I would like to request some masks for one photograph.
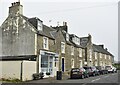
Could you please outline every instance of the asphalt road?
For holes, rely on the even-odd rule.
[[[69,78],[62,80],[54,80],[50,79],[36,80],[28,82],[25,83],[82,83],[82,85],[85,85],[89,83],[116,83],[120,83],[120,72],[116,72],[118,73],[111,73],[98,76],[86,78],[84,79],[69,79]],[[119,74],[119,78],[118,80],[118,76]],[[119,82],[118,81],[119,79]]]
[[[88,83],[118,83],[118,75],[120,75],[119,73],[111,73],[109,74],[101,75],[99,76],[91,77],[83,79],[71,79],[59,81],[56,83],[85,83],[83,84]],[[120,80],[119,79],[119,81],[120,81]]]

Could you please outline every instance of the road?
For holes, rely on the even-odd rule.
[[[83,79],[70,79],[56,82],[59,83],[85,83],[83,84],[88,83],[118,83],[118,73],[114,73],[110,74],[107,74],[94,77],[91,77]]]
[[[55,80],[57,79],[52,80],[46,79],[40,80],[36,80],[28,82],[26,83],[83,83],[81,84],[86,85],[88,83],[118,83],[118,80],[119,80],[120,82],[120,72],[116,73],[111,73],[98,76],[86,78],[84,79],[69,79],[69,78],[62,80]],[[118,75],[119,75],[119,79],[118,79]]]

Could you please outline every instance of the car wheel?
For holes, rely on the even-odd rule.
[[[81,75],[81,78],[84,79],[84,75]]]
[[[93,73],[93,76],[95,76],[95,73]]]

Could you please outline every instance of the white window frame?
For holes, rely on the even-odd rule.
[[[74,46],[71,46],[71,55],[74,55]]]
[[[42,28],[42,22],[38,20],[37,27],[39,31],[40,31],[44,30]]]
[[[79,48],[79,57],[82,57],[82,50],[83,49]]]
[[[47,39],[47,37],[43,37],[43,48],[47,50],[49,49],[48,37]],[[46,38],[46,42],[45,40]]]
[[[97,52],[95,52],[95,59],[97,59]]]
[[[80,62],[80,68],[83,66],[82,61],[83,60],[79,60]]]
[[[69,41],[69,35],[70,34],[66,33],[66,41]]]
[[[96,60],[95,62],[95,66],[98,66],[98,64]]]
[[[90,59],[92,59],[92,49],[89,50],[90,54]]]
[[[111,56],[109,54],[109,59],[111,59]]]
[[[61,53],[65,53],[65,42],[61,42]]]
[[[106,56],[108,55],[105,54],[105,60],[107,57]]]
[[[100,60],[102,57],[102,53],[100,53]]]
[[[72,57],[71,62],[71,68],[74,68],[74,59]]]

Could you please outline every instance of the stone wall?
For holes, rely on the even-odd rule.
[[[1,27],[2,31],[2,56],[11,56],[16,55],[14,56],[21,55],[34,55],[35,53],[35,31],[33,27],[31,26],[30,25],[22,16],[18,15],[19,16],[9,16],[2,25]]]

